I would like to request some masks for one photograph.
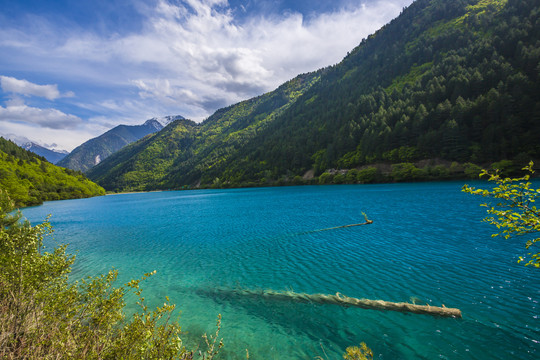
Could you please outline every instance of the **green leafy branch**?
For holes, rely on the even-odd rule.
[[[488,180],[496,185],[493,189],[478,189],[465,184],[461,191],[471,194],[493,199],[494,201],[483,203],[481,206],[487,207],[488,216],[482,220],[497,227],[498,233],[493,234],[492,237],[501,236],[507,239],[513,236],[518,236],[540,232],[540,211],[535,205],[537,200],[540,196],[540,189],[533,188],[530,179],[534,172],[533,167],[534,163],[532,161],[522,169],[529,173],[519,178],[505,178],[501,177],[498,171],[491,173],[484,169],[479,176],[489,176]],[[529,252],[526,257],[520,256],[518,262],[529,260],[525,265],[540,268],[540,252],[535,253]],[[526,249],[530,248],[540,240],[540,236],[526,242]]]

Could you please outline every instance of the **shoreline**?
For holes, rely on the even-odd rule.
[[[106,193],[104,196],[120,195],[129,194],[149,193],[160,192],[169,191],[167,190],[152,190],[148,191],[134,191],[120,192],[116,192]]]

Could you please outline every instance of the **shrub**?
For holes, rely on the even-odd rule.
[[[411,181],[420,179],[424,175],[422,170],[417,168],[414,164],[410,163],[400,163],[392,165],[392,171],[391,176],[393,180],[398,182],[405,181]]]
[[[43,245],[43,238],[53,232],[48,221],[33,227],[28,221],[22,221],[20,212],[13,212],[14,205],[5,192],[0,190],[0,289],[0,359],[43,359],[47,358],[64,359],[174,359],[194,359],[194,353],[185,349],[180,338],[181,330],[177,321],[172,319],[175,307],[167,298],[163,305],[153,310],[149,310],[142,295],[141,282],[156,272],[148,273],[138,280],[133,280],[120,287],[113,286],[118,274],[115,270],[100,276],[92,277],[73,283],[67,280],[75,257],[66,253],[66,246],[60,246],[47,253]],[[124,312],[125,298],[128,293],[136,294],[139,310],[128,319]],[[222,345],[215,347],[215,337],[212,342],[206,341],[209,349],[205,354],[200,353],[199,358],[212,359]]]
[[[361,183],[372,183],[377,181],[381,176],[380,177],[380,172],[374,167],[368,167],[368,168],[360,170],[357,175],[357,181]]]
[[[346,360],[372,360],[373,358],[373,353],[371,349],[363,342],[362,342],[359,347],[355,346],[346,348],[346,353],[342,356]]]
[[[319,184],[331,184],[333,181],[334,177],[335,176],[327,172],[325,172],[319,176]]]

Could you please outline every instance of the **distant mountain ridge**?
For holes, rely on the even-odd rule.
[[[295,78],[271,92],[217,111],[201,124],[192,126],[174,121],[166,130],[126,147],[88,172],[88,176],[109,190],[136,190],[173,189],[196,186],[253,186],[300,183],[309,178],[325,183],[415,180],[446,177],[451,173],[474,173],[476,164],[486,165],[503,160],[515,167],[540,157],[540,66],[540,3],[536,0],[416,0],[392,21],[364,40],[338,64]]]
[[[19,145],[25,149],[45,158],[54,165],[61,160],[70,153],[64,150],[60,151],[49,149],[33,142],[29,142]]]
[[[143,125],[119,125],[99,136],[89,140],[76,148],[68,155],[58,162],[58,165],[64,167],[71,169],[85,172],[125,146],[146,136],[161,130],[168,123],[177,119],[184,119],[180,115],[175,116],[168,116],[161,118],[155,118],[147,120]]]

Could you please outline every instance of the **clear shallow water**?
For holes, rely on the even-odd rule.
[[[478,206],[482,199],[460,192],[461,182],[446,183],[296,187],[168,192],[115,195],[89,199],[50,202],[38,207],[24,209],[23,214],[36,224],[50,214],[55,233],[53,242],[68,243],[71,252],[78,251],[73,277],[101,274],[114,267],[119,270],[121,283],[153,270],[158,271],[144,286],[145,297],[154,305],[161,304],[167,294],[181,311],[181,321],[189,345],[201,343],[201,334],[214,332],[217,313],[223,316],[221,336],[225,343],[220,359],[245,359],[246,347],[252,359],[312,359],[318,355],[339,360],[345,348],[363,341],[373,349],[377,359],[537,359],[540,353],[540,272],[515,263],[524,246],[524,239],[503,240],[489,237],[494,229],[480,222],[486,210]],[[464,319],[453,319],[324,305],[278,302],[215,292],[215,288],[228,289],[269,289],[311,293],[341,293],[353,297],[407,302],[412,295],[431,305],[461,308]],[[371,225],[316,232],[308,231],[363,222],[362,210],[375,222]]]

